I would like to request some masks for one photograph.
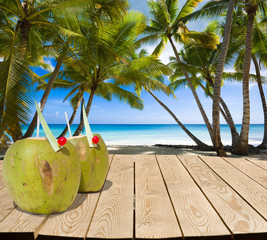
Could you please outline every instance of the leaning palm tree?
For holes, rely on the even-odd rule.
[[[162,63],[154,56],[148,56],[146,51],[143,49],[137,54],[133,55],[131,61],[127,66],[126,72],[130,76],[134,76],[139,75],[139,79],[142,81],[135,81],[135,89],[139,96],[142,90],[146,91],[165,109],[188,136],[195,142],[199,149],[204,150],[211,150],[212,148],[203,142],[187,129],[186,127],[171,110],[171,109],[158,98],[153,91],[159,91],[163,92],[168,96],[174,96],[174,94],[168,86],[164,84],[164,79],[163,75],[167,76],[171,74],[172,72],[169,67],[166,66]]]
[[[265,0],[237,0],[236,3],[235,8],[242,8],[247,14],[247,23],[246,32],[245,51],[243,63],[243,85],[242,83],[243,91],[243,115],[241,131],[240,136],[236,145],[233,149],[233,152],[237,154],[248,154],[248,139],[250,120],[250,110],[249,87],[249,75],[251,60],[252,47],[253,33],[253,29],[254,21],[256,14],[265,16],[267,7]],[[199,10],[187,17],[187,19],[195,19],[199,17],[213,16],[218,16],[227,9],[228,1],[222,0],[212,1],[209,2]]]
[[[151,16],[150,25],[147,27],[146,32],[147,36],[140,40],[143,42],[154,42],[160,39],[160,42],[152,54],[158,55],[163,49],[166,43],[169,41],[171,45],[176,58],[178,62],[181,62],[180,56],[176,47],[174,40],[183,43],[189,43],[193,44],[201,43],[207,46],[211,47],[215,47],[218,42],[217,35],[209,33],[204,33],[189,31],[185,24],[184,18],[191,13],[200,1],[198,0],[187,0],[179,12],[178,9],[178,0],[163,0],[159,1],[150,1],[148,4],[150,11]],[[214,139],[213,136],[213,130],[205,111],[201,103],[193,85],[190,77],[188,73],[184,67],[181,68],[195,99],[204,121],[206,125],[210,135],[212,144]]]
[[[10,38],[8,46],[8,52],[1,64],[1,76],[2,82],[0,91],[0,118],[2,122],[0,132],[1,138],[6,131],[16,131],[21,135],[20,125],[24,123],[28,119],[29,113],[29,109],[31,102],[31,97],[28,93],[31,89],[31,79],[29,75],[28,62],[28,58],[30,54],[27,54],[32,41],[28,41],[33,37],[37,37],[39,33],[33,34],[34,29],[37,33],[43,26],[48,27],[52,22],[46,19],[53,19],[47,13],[51,13],[53,9],[57,9],[61,7],[67,6],[67,0],[64,4],[62,1],[20,1],[14,0],[6,1],[0,0],[0,15],[7,20],[1,24],[5,23],[7,24],[0,27],[6,28],[13,24],[12,34],[12,38]],[[16,140],[18,136],[17,134],[12,138]]]
[[[196,47],[186,46],[181,53],[181,63],[178,63],[175,58],[171,58],[172,61],[169,64],[170,67],[175,70],[174,74],[170,78],[171,83],[170,86],[173,90],[186,85],[186,79],[184,79],[183,72],[181,71],[181,67],[184,67],[190,74],[194,79],[193,84],[194,82],[195,87],[201,87],[204,91],[206,95],[213,99],[214,97],[214,82],[217,63],[218,61],[219,51],[215,49],[209,49],[201,47]],[[239,135],[237,131],[232,117],[228,107],[224,100],[220,97],[220,111],[224,117],[227,123],[230,128],[232,137],[232,145],[234,145],[238,139]],[[237,80],[241,81],[242,77],[242,73],[238,73],[224,72],[222,76],[223,80]],[[206,85],[206,87],[203,86]]]
[[[0,119],[2,123],[0,129],[0,137],[4,136],[7,139],[5,132],[14,133],[13,139],[15,140],[22,135],[20,126],[29,120],[30,106],[33,102],[29,93],[31,91],[31,79],[29,73],[29,66],[28,59],[34,48],[30,46],[40,36],[43,37],[38,32],[47,33],[56,30],[61,34],[65,35],[69,34],[70,30],[76,30],[79,25],[78,19],[81,19],[81,13],[86,12],[82,9],[86,6],[95,9],[94,13],[104,13],[107,18],[111,16],[121,16],[121,12],[127,10],[128,6],[128,1],[116,0],[78,0],[80,1],[68,0],[64,1],[60,0],[37,1],[33,0],[25,0],[21,1],[13,0],[8,1],[0,0],[0,15],[7,20],[6,25],[2,28],[9,26],[11,21],[14,26],[12,30],[12,38],[8,42],[8,54],[1,63],[1,78],[3,82],[0,89]],[[68,26],[67,30],[61,25]],[[47,39],[48,43],[52,39]],[[43,103],[47,100],[42,100]],[[15,134],[17,132],[20,134]]]
[[[56,18],[54,25],[59,26],[61,30],[60,34],[56,31],[50,31],[50,40],[55,39],[56,44],[52,47],[55,48],[56,46],[56,60],[57,62],[53,72],[50,77],[50,78],[40,102],[41,104],[40,108],[43,110],[46,102],[50,93],[55,80],[56,79],[61,67],[66,59],[70,57],[75,57],[75,50],[70,43],[76,42],[76,38],[80,38],[83,36],[79,34],[81,32],[81,28],[87,24],[91,25],[94,24],[101,24],[102,18],[104,17],[106,21],[112,21],[112,19],[116,19],[122,17],[123,12],[127,9],[129,3],[118,0],[106,1],[108,0],[95,0],[87,4],[85,10],[79,9],[75,10],[79,12],[77,18],[70,17],[67,22],[66,22],[65,18],[69,17],[68,11],[63,11],[63,21],[61,17]],[[24,133],[24,138],[29,137],[32,135],[37,123],[37,112],[35,114],[25,134]],[[70,31],[71,29],[76,30],[76,32]],[[70,14],[73,15],[73,11],[70,11]],[[63,39],[67,37],[67,41]],[[53,29],[58,30],[57,27]],[[79,19],[79,22],[76,21]],[[71,25],[69,24],[71,21]]]
[[[143,102],[136,94],[126,90],[120,87],[116,82],[123,78],[123,81],[130,82],[129,78],[124,74],[122,78],[121,73],[121,69],[123,68],[124,64],[116,62],[114,63],[108,62],[106,65],[106,62],[98,62],[98,66],[104,71],[102,73],[100,70],[99,74],[106,73],[102,78],[95,77],[94,66],[88,63],[87,68],[87,72],[79,70],[73,65],[73,61],[69,60],[66,65],[64,71],[60,72],[59,77],[54,83],[53,88],[59,88],[71,90],[67,95],[63,101],[64,101],[70,98],[70,102],[73,108],[73,112],[70,118],[69,123],[71,125],[83,98],[84,94],[89,93],[89,100],[87,104],[88,114],[89,115],[91,107],[93,103],[94,96],[98,96],[103,98],[109,101],[111,101],[113,97],[118,98],[120,101],[128,103],[130,107],[142,110],[143,108]],[[46,88],[47,83],[42,79],[49,76],[46,75],[39,79],[44,82],[38,86],[38,90]],[[68,131],[67,125],[59,137],[64,136]],[[96,89],[92,92],[93,85],[97,83]]]
[[[85,76],[88,80],[90,96],[86,105],[86,113],[88,116],[94,96],[104,81],[110,90],[116,90],[116,85],[109,81],[113,78],[118,79],[120,71],[124,64],[127,64],[127,61],[138,46],[136,42],[137,37],[144,31],[145,25],[145,19],[144,15],[136,12],[128,12],[123,18],[110,22],[105,21],[102,25],[96,26],[91,26],[91,29],[84,28],[82,33],[85,37],[80,40],[84,43],[81,46],[79,53],[79,58],[69,59],[69,64],[76,68],[81,75]],[[84,125],[82,119],[74,134],[77,135],[82,131]],[[120,75],[120,80],[124,80],[123,79]]]

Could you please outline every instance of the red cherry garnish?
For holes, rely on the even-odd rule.
[[[60,137],[58,140],[58,144],[61,146],[65,145],[67,141],[68,140],[64,137]]]
[[[95,144],[97,144],[99,141],[99,137],[95,136],[92,138],[92,142]]]

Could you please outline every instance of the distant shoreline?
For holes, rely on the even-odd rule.
[[[191,145],[167,145],[157,144],[155,145],[108,145],[107,147],[110,155],[111,154],[134,155],[142,154],[149,155],[197,155],[216,156],[216,151],[203,151],[198,149],[197,146]],[[249,153],[249,155],[245,156],[232,155],[231,153],[227,153],[229,157],[240,158],[245,157],[252,158],[258,160],[263,160],[267,161],[267,150],[260,149],[251,147]],[[0,160],[4,160],[3,159],[5,152],[0,150]]]

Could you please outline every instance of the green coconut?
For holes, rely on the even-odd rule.
[[[108,152],[105,143],[99,134],[95,134],[93,135],[99,137],[99,141],[96,145],[96,147],[89,147],[88,141],[86,136],[80,136],[69,138],[68,139],[76,148],[77,152],[79,153],[81,165],[81,180],[79,190],[79,192],[96,192],[100,190],[103,186],[108,171],[109,163]]]
[[[2,174],[8,191],[15,203],[22,209],[32,213],[45,214],[59,213],[68,209],[74,201],[77,194],[80,182],[81,172],[81,167],[78,154],[74,146],[69,142],[62,146],[59,151],[55,152],[46,138],[29,138],[17,141],[7,150],[4,158]]]

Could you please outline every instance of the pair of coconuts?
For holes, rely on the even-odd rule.
[[[86,136],[80,136],[68,138],[67,143],[63,146],[61,146],[59,151],[55,152],[46,138],[28,138],[17,141],[9,147],[4,158],[2,173],[5,184],[8,191],[16,205],[23,210],[33,213],[42,214],[50,214],[63,212],[69,208],[74,201],[78,192],[95,192],[101,190],[105,180],[109,163],[107,147],[99,134],[94,135],[99,137],[99,141],[95,147],[90,147]]]

